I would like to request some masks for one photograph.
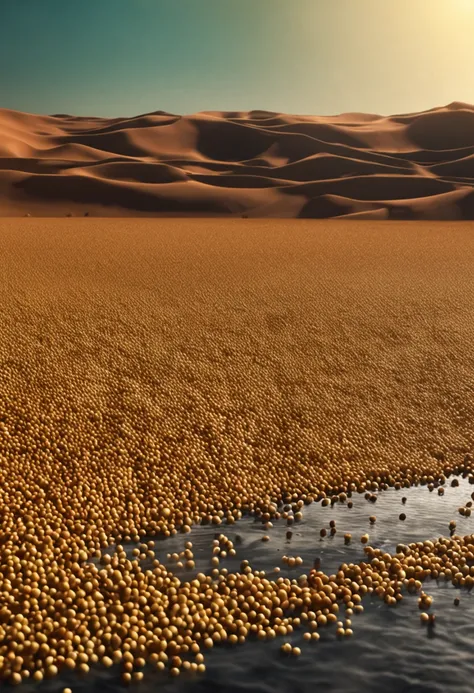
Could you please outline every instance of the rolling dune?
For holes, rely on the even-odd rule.
[[[346,217],[388,219],[474,219],[474,106],[456,102],[423,112],[387,117],[374,114],[348,113],[332,116],[301,116],[262,111],[205,112],[184,116],[158,111],[126,118],[77,117],[65,114],[45,116],[0,109],[0,216],[57,216],[70,215],[123,216],[230,216],[305,218]]]

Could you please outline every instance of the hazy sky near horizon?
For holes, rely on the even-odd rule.
[[[68,113],[77,115],[126,116],[158,110],[183,114],[206,110],[264,110],[323,115],[354,111],[389,114],[422,110],[456,101],[474,102],[474,0],[77,0],[0,0],[0,107],[45,114]]]

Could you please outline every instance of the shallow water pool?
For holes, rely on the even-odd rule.
[[[144,681],[126,686],[120,681],[120,665],[107,670],[95,664],[84,678],[68,673],[40,684],[24,684],[16,690],[59,692],[66,686],[77,692],[121,691],[125,690],[199,693],[304,693],[317,690],[329,692],[399,693],[470,692],[474,689],[471,664],[474,629],[474,598],[466,589],[458,589],[443,581],[427,580],[423,588],[435,598],[431,610],[436,616],[435,628],[428,628],[420,623],[417,595],[404,594],[404,599],[395,607],[389,607],[374,595],[363,598],[364,613],[352,617],[353,637],[337,639],[335,624],[319,629],[321,640],[309,643],[303,640],[304,628],[270,642],[249,641],[236,647],[219,646],[206,653],[206,671],[203,675],[185,674],[174,680],[150,667],[145,670]],[[281,519],[268,529],[247,516],[233,526],[198,526],[188,535],[180,534],[155,544],[157,558],[171,567],[167,554],[182,550],[186,541],[192,541],[196,567],[194,572],[210,572],[213,535],[222,532],[234,542],[238,555],[221,560],[221,567],[238,570],[243,559],[248,559],[254,569],[267,571],[267,577],[287,576],[296,577],[311,570],[315,558],[320,558],[322,570],[328,574],[336,572],[340,564],[365,560],[361,535],[369,533],[369,545],[394,553],[397,545],[449,535],[449,522],[454,519],[457,524],[456,533],[462,535],[474,533],[474,517],[462,517],[457,510],[471,498],[474,487],[460,477],[458,487],[451,487],[449,479],[443,496],[425,486],[380,492],[374,504],[358,494],[352,495],[353,508],[345,504],[323,507],[318,503],[303,507],[303,520],[289,528]],[[283,657],[280,652],[281,644],[287,641],[301,648],[301,657]],[[303,566],[290,569],[281,560],[284,554],[303,557]],[[337,534],[320,539],[320,528],[329,528],[330,519],[336,521]],[[353,534],[351,545],[344,545],[345,532]],[[378,518],[373,526],[368,520],[372,514]],[[453,602],[455,595],[462,601],[457,608]],[[405,522],[398,519],[401,512],[406,514]],[[285,537],[288,530],[293,533],[290,541]],[[182,571],[184,580],[193,575]],[[276,565],[282,569],[278,574],[273,571]],[[262,543],[263,534],[271,538]]]

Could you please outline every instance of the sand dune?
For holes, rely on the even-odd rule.
[[[445,107],[387,117],[374,114],[346,113],[334,116],[302,116],[264,111],[203,112],[187,116],[158,111],[125,118],[77,117],[65,114],[45,116],[0,109],[0,216],[61,216],[65,215],[142,216],[183,215],[316,218],[333,217],[392,219],[474,219],[474,106],[455,101]]]

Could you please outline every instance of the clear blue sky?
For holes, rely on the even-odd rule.
[[[157,110],[186,114],[204,110],[239,110],[262,109],[304,114],[334,114],[351,110],[387,114],[427,109],[454,101],[474,102],[474,0],[0,0],[0,107],[45,114],[68,113],[77,115],[126,116]]]

